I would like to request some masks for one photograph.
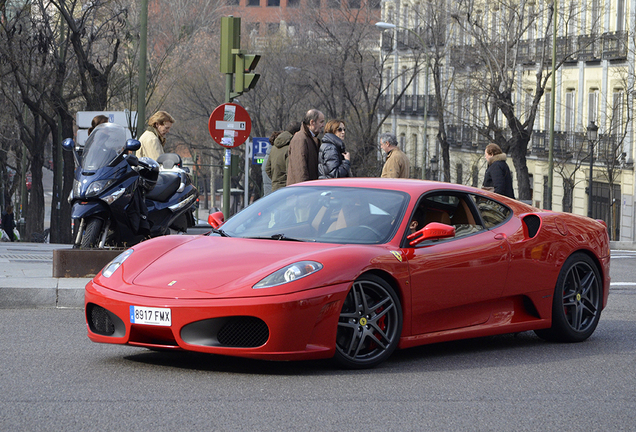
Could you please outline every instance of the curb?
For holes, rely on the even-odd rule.
[[[0,278],[0,308],[6,309],[15,308],[84,308],[84,287],[92,278],[27,278],[23,279],[9,278]]]

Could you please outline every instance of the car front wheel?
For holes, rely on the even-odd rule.
[[[545,330],[538,330],[534,332],[540,337],[547,340],[563,342],[579,342],[588,338],[594,331],[599,321],[602,307],[602,281],[596,265],[590,257],[582,253],[575,253],[567,259],[562,268],[558,278],[553,299],[552,320],[552,327]]]
[[[364,275],[354,282],[344,302],[340,315],[336,339],[336,347],[335,360],[341,365],[348,368],[357,369],[374,367],[388,358],[397,347],[401,333],[403,320],[400,300],[391,286],[380,277],[373,275]]]

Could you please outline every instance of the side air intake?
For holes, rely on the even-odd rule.
[[[541,220],[539,216],[535,215],[528,215],[523,218],[523,222],[525,226],[528,238],[534,238],[537,234],[540,228],[541,224]]]

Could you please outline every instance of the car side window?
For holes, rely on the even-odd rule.
[[[471,195],[471,197],[474,201],[479,211],[480,215],[485,227],[489,229],[501,224],[507,220],[511,214],[511,210],[509,208],[498,202],[482,196],[475,195]]]
[[[422,197],[413,213],[409,227],[411,233],[421,229],[431,222],[438,222],[455,227],[455,238],[462,237],[480,231],[484,229],[480,219],[476,213],[470,199],[466,194],[455,192],[451,193],[447,192],[438,192],[433,194],[429,194]]]

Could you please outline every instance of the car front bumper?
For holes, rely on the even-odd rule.
[[[351,283],[344,283],[282,295],[226,299],[177,299],[151,298],[123,293],[106,288],[90,281],[85,288],[85,308],[88,336],[94,342],[132,345],[156,349],[178,349],[216,354],[268,360],[295,360],[327,358],[334,356],[338,319],[343,303]],[[170,309],[170,326],[131,323],[131,307]]]

